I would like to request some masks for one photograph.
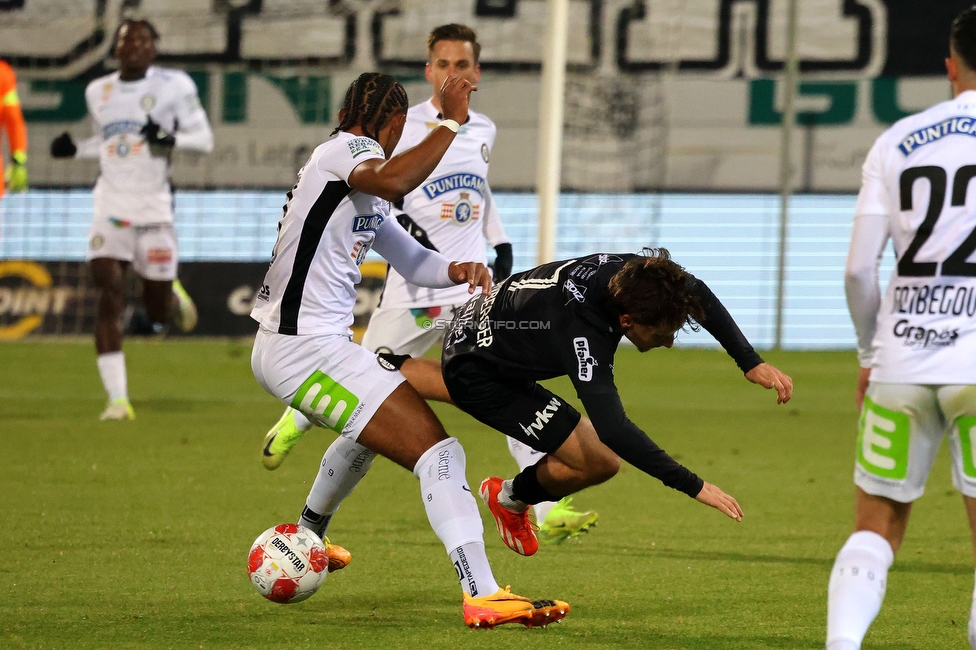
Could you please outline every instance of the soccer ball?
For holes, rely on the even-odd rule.
[[[248,575],[251,582],[260,594],[269,600],[282,604],[299,602],[312,596],[323,584],[327,575],[329,562],[325,546],[320,537],[308,528],[294,524],[280,524],[265,531],[254,542],[248,555]]]

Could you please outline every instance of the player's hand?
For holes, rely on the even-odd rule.
[[[705,481],[702,489],[695,498],[699,502],[717,509],[736,521],[741,521],[743,517],[743,511],[735,499],[730,495],[726,493],[716,486]]]
[[[764,362],[744,374],[749,381],[768,389],[775,389],[777,393],[777,403],[780,404],[788,402],[792,396],[793,388],[793,383],[790,377],[776,368]]]
[[[12,154],[12,162],[5,175],[8,189],[12,192],[22,192],[27,190],[28,186],[28,178],[26,166],[27,157],[25,152],[21,151],[17,151]]]
[[[169,157],[175,145],[175,136],[167,133],[162,130],[159,124],[154,121],[151,116],[147,116],[147,122],[142,128],[140,132],[144,137],[149,146],[151,155],[155,157]]]
[[[476,287],[481,287],[483,293],[486,294],[490,292],[492,285],[491,277],[487,268],[482,263],[468,262],[452,262],[448,268],[449,278],[456,284],[462,284],[466,282],[469,284],[469,293],[473,294]]]
[[[75,156],[77,151],[77,147],[73,141],[71,136],[68,132],[64,132],[51,142],[50,153],[53,158],[71,158]]]
[[[857,407],[859,411],[862,409],[867,388],[870,380],[871,368],[859,368],[858,381],[855,394]]]
[[[457,76],[447,76],[439,90],[439,96],[441,108],[441,113],[445,119],[452,119],[463,125],[467,119],[469,104],[470,93],[478,89],[468,81]]]

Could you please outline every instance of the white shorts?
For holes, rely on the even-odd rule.
[[[968,498],[976,496],[976,385],[924,385],[880,383],[870,382],[859,422],[855,471],[855,484],[869,494],[889,498],[900,503],[911,503],[923,495],[925,485],[943,438],[948,437],[952,461],[953,485]]]
[[[172,280],[176,277],[178,262],[177,235],[172,223],[168,222],[142,225],[132,225],[127,222],[105,218],[100,218],[97,214],[88,232],[88,248],[86,257],[88,261],[98,258],[108,258],[130,262],[134,271],[144,279],[162,281]]]
[[[355,441],[385,400],[406,379],[401,373],[369,351],[342,335],[313,335],[289,336],[258,329],[251,358],[253,373],[261,386],[268,392],[302,413],[317,426],[329,429]]]
[[[449,305],[440,307],[418,308],[388,308],[380,307],[373,311],[361,344],[368,350],[421,357],[435,345],[440,345],[458,306]]]

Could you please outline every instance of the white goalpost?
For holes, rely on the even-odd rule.
[[[544,42],[539,110],[539,138],[537,180],[537,187],[539,211],[539,233],[537,255],[537,265],[555,260],[557,213],[561,181],[561,163],[567,48],[569,9],[569,0],[547,0],[547,18]]]

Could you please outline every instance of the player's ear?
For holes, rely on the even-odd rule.
[[[632,318],[629,314],[624,314],[619,316],[619,321],[621,329],[626,330],[633,326],[634,322]]]
[[[338,119],[341,124],[345,119],[346,113],[346,112],[345,108],[343,108],[339,110],[338,115]]]
[[[948,78],[951,82],[955,82],[958,76],[958,65],[954,58],[950,56],[945,59],[945,64]]]
[[[431,77],[432,71],[431,63],[428,61],[425,65],[425,77],[428,82],[433,83],[433,81]]]

